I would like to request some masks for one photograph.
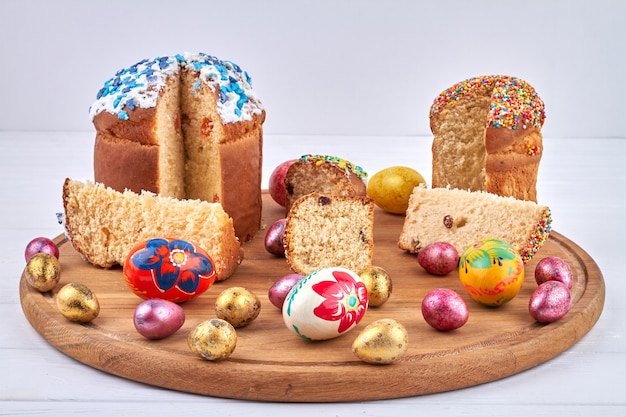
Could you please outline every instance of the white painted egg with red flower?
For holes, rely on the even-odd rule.
[[[366,286],[358,274],[348,269],[340,267],[327,267],[315,271],[298,281],[288,294],[282,308],[283,319],[287,328],[303,339],[312,341],[332,339],[353,329],[359,323],[366,313],[368,305],[368,294]]]
[[[192,299],[202,294],[215,282],[216,276],[214,263],[209,254],[202,248],[190,242],[178,239],[160,238],[155,238],[137,244],[129,253],[123,267],[123,274],[128,287],[138,296],[145,299],[159,298],[177,303]]]

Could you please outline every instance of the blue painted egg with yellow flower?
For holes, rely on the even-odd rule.
[[[190,242],[178,239],[155,238],[137,244],[129,253],[123,267],[123,274],[126,282],[130,289],[138,296],[145,299],[159,298],[177,303],[189,300],[202,294],[215,282],[216,276],[214,263],[210,256],[205,250]]]
[[[367,287],[358,274],[348,269],[340,267],[329,267],[319,269],[302,278],[295,284],[286,297],[282,309],[283,319],[288,329],[303,339],[312,341],[329,339],[337,337],[351,330],[358,324],[365,314],[368,306],[368,296]]]
[[[489,306],[500,306],[510,301],[520,292],[524,279],[524,264],[518,252],[507,242],[496,239],[483,239],[475,242],[465,250],[459,261],[459,276],[464,288],[471,298],[481,304]]]

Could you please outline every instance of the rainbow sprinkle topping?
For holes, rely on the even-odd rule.
[[[535,232],[531,236],[525,248],[521,251],[520,255],[524,263],[528,263],[536,253],[543,245],[547,239],[551,231],[552,220],[550,208],[549,208],[544,211],[541,221],[537,225]]]
[[[326,155],[307,154],[300,157],[300,162],[314,161],[316,165],[320,165],[323,163],[330,163],[334,164],[347,171],[350,171],[357,175],[359,178],[364,179],[369,175],[359,166],[357,166],[346,160],[338,157]]]
[[[515,77],[503,75],[490,75],[471,78],[456,84],[442,92],[434,101],[430,110],[430,117],[438,113],[448,104],[476,94],[481,89],[491,92],[491,106],[487,121],[487,127],[506,128],[514,130],[518,128],[540,127],[544,124],[545,116],[544,104],[532,86],[523,80]]]
[[[535,145],[527,145],[527,151],[528,155],[533,156],[539,155],[541,152],[541,148]]]

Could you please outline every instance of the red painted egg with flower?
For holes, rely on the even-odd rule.
[[[305,340],[325,340],[339,336],[353,329],[364,316],[368,307],[368,298],[367,287],[358,274],[345,268],[337,267],[321,268],[299,280],[288,293],[282,308],[283,319],[288,329]]]
[[[126,282],[131,290],[138,296],[145,299],[159,298],[178,303],[192,299],[202,294],[215,282],[216,276],[214,262],[206,251],[193,243],[177,239],[155,238],[138,244],[132,249],[127,258],[123,267],[123,274]]]

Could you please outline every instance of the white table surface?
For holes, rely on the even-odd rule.
[[[25,245],[36,236],[54,237],[63,232],[54,214],[61,209],[61,185],[65,178],[92,179],[93,132],[0,132],[0,249],[0,415],[94,416],[133,415],[222,416],[264,415],[281,416],[388,416],[411,415],[464,415],[551,416],[572,415],[609,417],[626,415],[626,278],[620,269],[626,232],[626,138],[561,139],[544,137],[545,150],[538,179],[538,201],[551,207],[554,219],[553,228],[578,244],[593,257],[602,271],[606,287],[606,300],[600,320],[582,340],[556,358],[529,370],[491,383],[446,393],[382,401],[321,404],[286,404],[245,401],[201,396],[161,389],[113,376],[84,365],[56,350],[32,328],[22,312],[18,290],[18,282],[25,263],[23,256]],[[430,137],[329,137],[265,136],[264,185],[273,167],[281,161],[307,153],[334,154],[361,165],[371,174],[387,166],[406,165],[418,170],[430,181]]]

